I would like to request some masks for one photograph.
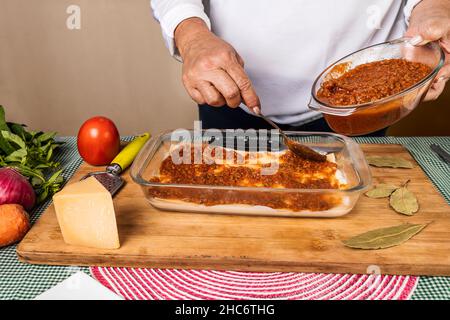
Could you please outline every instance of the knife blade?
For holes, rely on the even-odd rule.
[[[443,148],[438,145],[434,144],[431,144],[430,147],[432,150],[433,151],[440,156],[441,159],[448,164],[450,164],[450,154],[443,149]]]

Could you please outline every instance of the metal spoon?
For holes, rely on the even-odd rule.
[[[268,118],[264,116],[261,112],[259,108],[254,108],[253,111],[255,114],[263,119],[273,127],[278,130],[283,138],[285,144],[288,148],[291,151],[297,156],[301,158],[318,162],[323,162],[327,160],[326,155],[321,154],[310,148],[302,144],[291,139],[272,121]]]

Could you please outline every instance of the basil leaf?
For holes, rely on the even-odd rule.
[[[5,156],[5,161],[12,162],[17,162],[22,163],[22,162],[27,159],[23,159],[27,157],[27,153],[26,149],[20,149],[10,153],[6,158]]]
[[[24,125],[15,123],[7,122],[7,124],[11,132],[17,135],[23,139],[25,142],[29,138],[29,134],[27,132],[24,127]]]
[[[56,172],[48,179],[47,183],[52,184],[58,181],[58,179],[62,173],[63,170],[60,170]]]
[[[47,154],[46,159],[48,161],[50,160],[53,154],[53,148],[50,148]]]
[[[14,166],[15,165],[11,166],[11,167],[17,170],[23,175],[32,178],[30,177],[35,177],[40,179],[41,181],[45,182],[45,179],[41,172],[37,170],[33,170],[26,166],[22,165],[18,165]]]
[[[46,132],[44,133],[43,133],[38,137],[37,138],[38,141],[42,143],[54,138],[56,136],[56,132]]]
[[[42,203],[48,196],[48,191],[49,190],[45,189],[39,194],[38,193],[37,202],[38,203]]]
[[[24,141],[17,135],[8,131],[1,131],[2,136],[9,142],[14,144],[18,147],[22,149],[26,149],[26,145]]]
[[[8,141],[4,138],[2,134],[0,132],[0,151],[4,151],[2,152],[6,155],[8,155],[15,151],[15,150]]]
[[[45,163],[40,163],[42,164],[39,164],[35,166],[34,165],[34,169],[47,169],[53,167],[49,164]]]
[[[0,131],[9,131],[9,129],[6,123],[4,107],[1,104],[0,107]]]
[[[63,182],[62,171],[58,169],[61,165],[53,159],[55,150],[65,143],[55,141],[56,132],[27,131],[26,126],[21,124],[6,122],[4,110],[0,105],[0,166],[8,166],[16,169],[24,176],[28,178],[35,191],[38,196],[38,202],[44,201],[60,189]]]
[[[33,187],[38,187],[42,185],[43,183],[43,181],[39,178],[33,176],[32,178],[31,176],[31,181],[30,181]]]

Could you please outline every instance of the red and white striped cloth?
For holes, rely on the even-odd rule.
[[[328,274],[304,273],[258,273],[227,271],[163,269],[113,268],[109,267],[91,267],[91,274],[105,286],[126,299],[136,300],[145,299],[175,299],[179,300],[196,299],[340,299],[344,300],[357,299],[378,299],[405,300],[411,296],[418,282],[418,278],[409,276],[368,275]]]

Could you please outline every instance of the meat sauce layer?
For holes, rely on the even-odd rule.
[[[200,164],[188,163],[176,164],[171,155],[162,161],[159,170],[159,175],[150,179],[151,182],[167,184],[179,184],[211,186],[256,187],[272,188],[273,191],[225,190],[206,188],[151,187],[148,192],[150,196],[165,199],[173,199],[210,206],[222,204],[241,204],[265,206],[277,209],[286,209],[296,211],[308,210],[313,211],[327,210],[339,204],[341,199],[335,195],[313,194],[304,193],[300,190],[293,192],[283,192],[283,189],[338,189],[342,187],[336,176],[337,167],[335,163],[329,161],[323,162],[315,162],[302,159],[287,151],[277,155],[273,153],[268,153],[256,160],[248,153],[236,152],[232,150],[222,151],[223,157],[216,157],[217,148],[210,154],[215,160]],[[277,161],[278,167],[273,174],[267,175],[262,174],[261,168],[268,168],[272,165],[269,161]],[[193,160],[195,151],[193,146],[190,151]],[[182,156],[182,150],[176,157]],[[227,158],[225,152],[231,152]],[[204,145],[201,152],[204,152],[206,146]]]

